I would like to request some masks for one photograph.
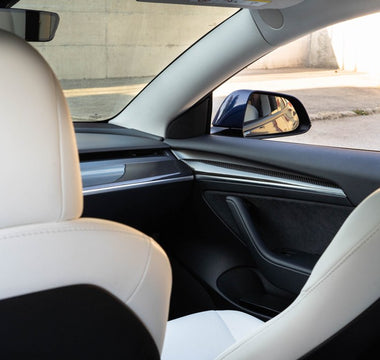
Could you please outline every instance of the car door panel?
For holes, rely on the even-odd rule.
[[[198,199],[193,207],[197,220],[194,232],[181,242],[192,256],[185,256],[178,244],[174,251],[188,269],[231,305],[265,319],[269,318],[281,311],[294,299],[306,281],[315,263],[357,203],[380,185],[380,154],[370,152],[329,148],[250,139],[229,138],[221,136],[204,136],[185,140],[167,140],[177,157],[194,169],[196,184],[193,197]],[[203,265],[205,250],[207,249],[207,266]]]
[[[319,257],[352,209],[351,207],[323,204],[316,202],[285,199],[276,197],[250,195],[238,193],[205,191],[204,198],[207,203],[241,242],[245,244],[265,277],[275,285],[294,294],[298,293],[306,281]]]

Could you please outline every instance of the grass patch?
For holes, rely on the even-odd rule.
[[[358,115],[360,115],[364,116],[369,115],[369,112],[361,109],[353,109],[355,110],[351,110]]]

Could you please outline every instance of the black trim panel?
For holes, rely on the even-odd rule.
[[[320,146],[288,143],[273,141],[225,137],[208,135],[195,138],[180,140],[167,139],[164,141],[174,149],[183,150],[192,150],[202,153],[228,156],[233,159],[238,159],[253,162],[267,166],[273,167],[279,170],[295,172],[304,176],[309,176],[327,180],[342,189],[352,204],[357,205],[373,191],[380,187],[380,152],[336,148]]]
[[[160,149],[168,149],[168,146],[160,141],[149,139],[133,136],[110,134],[88,133],[77,133],[76,135],[79,152],[80,154],[89,153],[94,153],[114,151],[128,151]]]
[[[160,141],[164,139],[161,137],[144,132],[138,130],[125,128],[112,124],[103,121],[103,122],[74,122],[75,133],[90,133],[107,134],[124,135],[138,137]]]
[[[179,139],[186,138],[194,136],[199,136],[210,132],[210,125],[212,109],[212,99],[213,101],[212,93],[209,93],[189,109],[175,119],[168,125],[166,133],[166,137],[175,139]]]
[[[62,359],[66,358],[87,359],[99,358],[160,360],[158,350],[151,335],[134,313],[122,302],[106,291],[98,287],[90,285],[73,285],[29,294],[0,301],[0,315],[1,319],[0,330],[1,354],[4,359],[9,357]]]

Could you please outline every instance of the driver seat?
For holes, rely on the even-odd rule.
[[[65,99],[57,79],[46,62],[29,44],[14,35],[0,30],[1,55],[0,60],[0,118],[1,124],[0,141],[1,173],[0,240],[0,338],[2,356],[17,354],[30,357],[47,355],[51,358],[73,357],[77,358],[104,357],[143,359],[159,359],[165,333],[171,287],[171,270],[167,256],[157,243],[142,233],[127,226],[105,220],[81,218],[83,197],[78,155],[73,127]]]

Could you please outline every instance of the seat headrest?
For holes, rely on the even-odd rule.
[[[37,223],[56,222],[78,218],[81,214],[83,205],[82,189],[77,148],[71,117],[61,88],[54,74],[48,65],[35,49],[23,40],[0,29],[0,142],[1,176],[0,228]]]

